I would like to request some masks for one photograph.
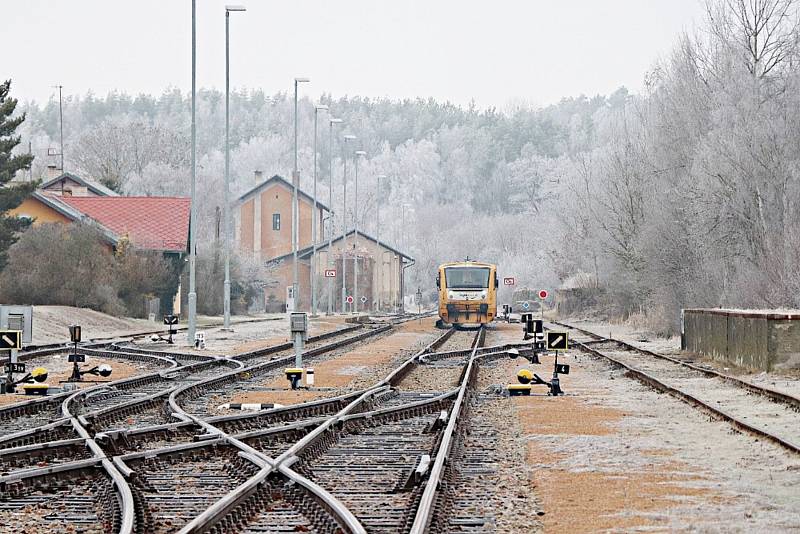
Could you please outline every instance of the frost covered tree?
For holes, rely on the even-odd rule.
[[[10,97],[11,80],[0,83],[0,271],[5,267],[7,260],[7,252],[10,246],[16,242],[18,233],[29,227],[32,222],[28,219],[6,215],[8,211],[20,205],[33,189],[34,184],[27,183],[15,184],[10,183],[18,172],[29,167],[33,160],[33,156],[26,154],[13,153],[14,148],[20,143],[21,137],[16,134],[16,130],[25,119],[25,113],[14,116],[18,100]]]

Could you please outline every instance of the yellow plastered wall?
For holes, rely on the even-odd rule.
[[[44,204],[35,198],[29,197],[23,201],[20,205],[8,212],[10,216],[22,216],[29,217],[34,219],[34,225],[46,223],[67,223],[72,221],[57,211]]]

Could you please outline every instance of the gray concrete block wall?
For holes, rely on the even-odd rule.
[[[732,315],[727,317],[727,353],[724,359],[740,366],[766,370],[770,368],[768,342],[768,322],[767,318],[751,317],[743,317]]]
[[[689,309],[684,311],[684,333],[687,350],[708,355],[715,359],[745,367],[767,371],[775,369],[800,369],[800,313],[749,312],[718,309]]]
[[[770,324],[769,337],[768,341],[770,349],[772,369],[800,369],[800,321],[796,320],[771,320]]]

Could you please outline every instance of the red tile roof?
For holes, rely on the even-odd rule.
[[[191,199],[186,197],[112,197],[59,197],[59,200],[78,210],[112,231],[120,237],[127,236],[136,247],[142,249],[184,252],[187,248]]]

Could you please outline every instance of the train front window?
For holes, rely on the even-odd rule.
[[[452,267],[450,268],[445,268],[445,279],[446,287],[450,289],[484,289],[489,287],[490,268],[466,267]]]

